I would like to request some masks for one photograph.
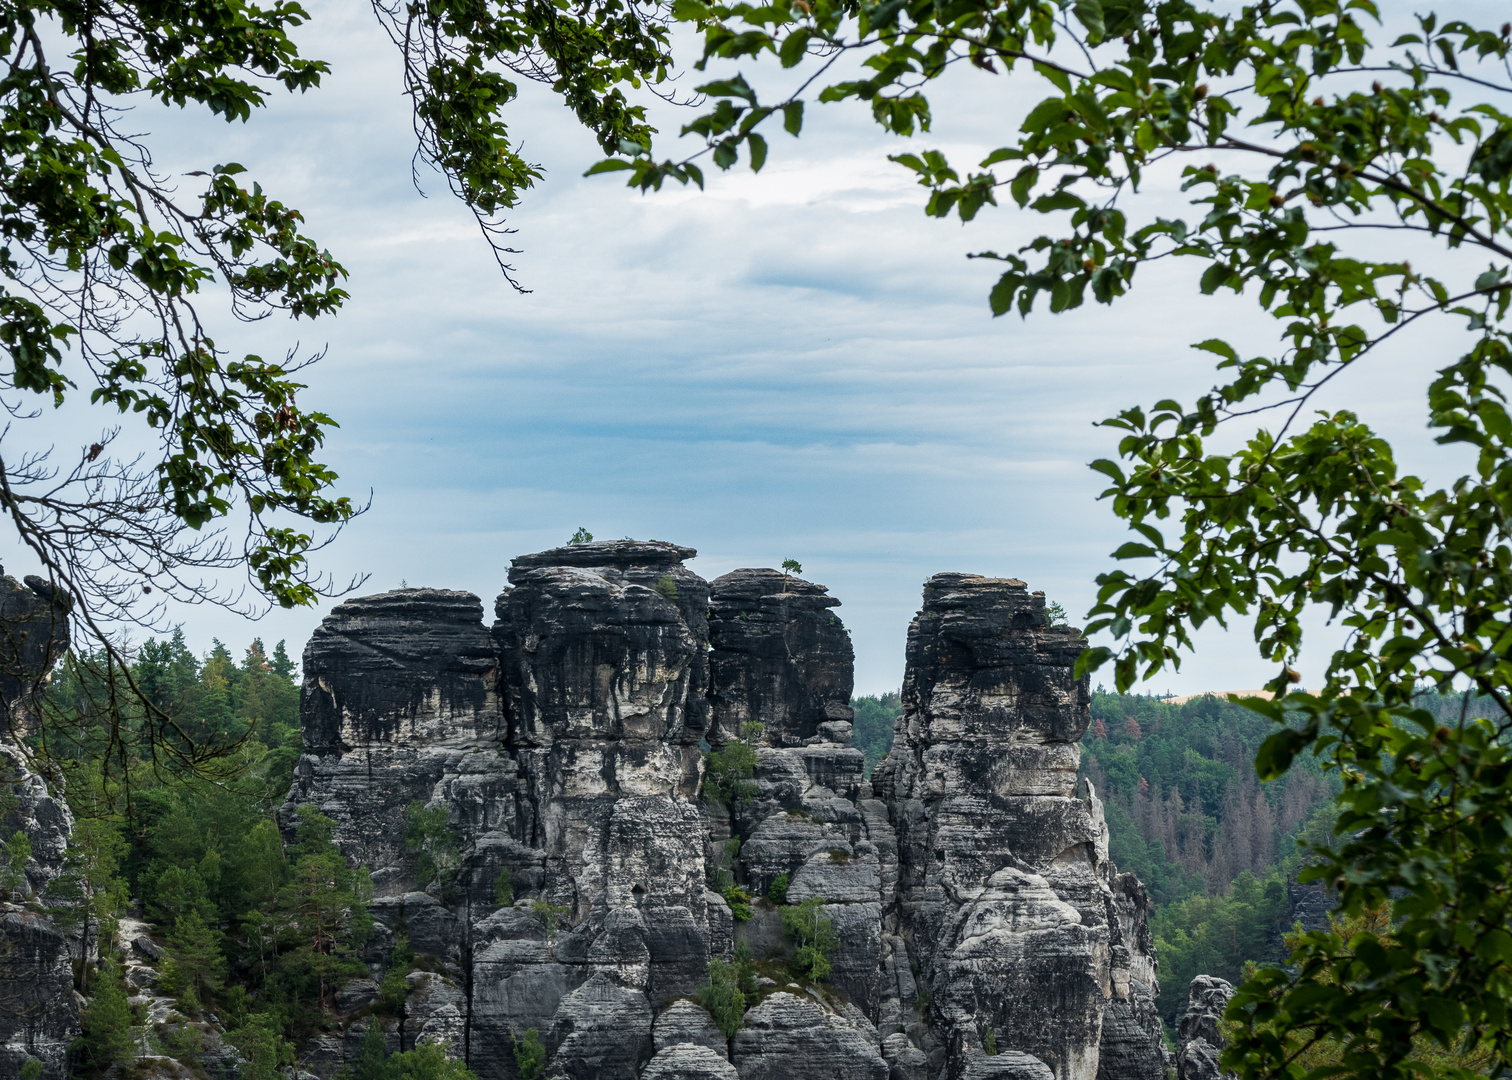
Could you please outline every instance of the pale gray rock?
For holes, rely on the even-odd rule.
[[[927,1055],[903,1032],[896,1032],[885,1037],[882,1041],[881,1052],[889,1067],[889,1080],[926,1080],[928,1063]]]
[[[941,573],[926,583],[923,608],[910,627],[901,719],[893,749],[871,778],[877,794],[887,805],[898,843],[896,905],[889,908],[882,931],[905,942],[918,973],[915,1001],[883,1001],[882,1012],[897,1023],[909,1005],[927,1009],[934,1023],[921,1037],[934,1075],[960,1080],[983,1052],[981,1032],[992,1029],[999,1048],[1037,1057],[1058,1080],[1096,1080],[1104,1013],[1115,992],[1115,965],[1121,969],[1120,1001],[1129,994],[1129,949],[1116,913],[1103,809],[1089,785],[1077,791],[1078,742],[1090,720],[1088,681],[1073,677],[1074,660],[1086,646],[1076,629],[1048,625],[1044,598],[1016,580]],[[902,992],[897,964],[883,979],[888,995]],[[1129,1075],[1159,1080],[1161,1071]]]
[[[1225,1043],[1218,1023],[1235,991],[1226,980],[1201,974],[1192,980],[1189,989],[1189,1001],[1178,1027],[1176,1062],[1178,1080],[1223,1080],[1233,1075],[1223,1072],[1219,1059]]]
[[[990,1056],[977,1057],[967,1065],[963,1080],[1052,1080],[1054,1075],[1046,1064],[1031,1055],[1017,1051],[1009,1050]]]
[[[576,1080],[635,1080],[641,1066],[651,1055],[651,1010],[643,992],[616,985],[607,975],[599,973],[563,999],[556,1013],[554,1026],[559,1042],[550,1067],[551,1075]]]
[[[149,962],[156,962],[162,959],[165,954],[164,948],[151,940],[145,932],[138,936],[131,938],[128,944],[131,950]]]
[[[336,993],[334,1001],[336,1012],[341,1015],[348,1015],[377,1002],[380,992],[379,983],[370,979],[353,979],[347,981]]]
[[[722,1059],[726,1054],[728,1041],[707,1011],[695,1002],[688,999],[678,999],[669,1005],[656,1019],[653,1030],[654,1045],[658,1052],[680,1044],[693,1044],[717,1051]]]
[[[407,976],[408,994],[404,1008],[406,1043],[430,1042],[447,1045],[451,1057],[462,1057],[465,1052],[467,1034],[465,1030],[466,1000],[461,987],[450,979],[433,972],[412,972]]]
[[[1303,931],[1327,931],[1330,926],[1330,914],[1337,906],[1337,898],[1332,895],[1322,881],[1303,883],[1293,880],[1287,880],[1287,894],[1290,911],[1289,927],[1300,923]]]
[[[731,1056],[741,1080],[889,1080],[889,1064],[882,1058],[875,1030],[864,1020],[843,1016],[810,998],[785,991],[774,992],[746,1012],[742,1026],[731,1041]]]
[[[640,1080],[740,1080],[737,1071],[722,1054],[702,1045],[685,1043],[671,1045],[659,1050],[640,1074]]]

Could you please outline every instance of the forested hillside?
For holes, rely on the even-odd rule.
[[[102,656],[71,657],[54,675],[47,696],[49,737],[35,748],[40,768],[61,776],[77,822],[66,879],[48,891],[59,924],[109,938],[121,919],[142,917],[167,950],[154,991],[171,997],[181,1019],[155,1023],[127,1005],[128,988],[119,963],[77,968],[76,985],[91,998],[75,1059],[79,1076],[96,1076],[137,1056],[141,1043],[198,1070],[208,1049],[201,1018],[215,1017],[247,1061],[244,1080],[273,1080],[293,1059],[293,1047],[325,1026],[332,995],[346,979],[369,973],[357,957],[371,931],[366,871],[351,869],[332,839],[332,821],[302,807],[293,844],[285,844],[272,813],[284,800],[300,745],[295,669],[281,641],[270,654],[256,640],[237,658],[218,640],[204,658],[195,658],[177,632],[167,640],[148,640],[136,650],[129,676],[162,714],[150,717],[122,705],[128,672],[107,672]],[[143,760],[122,747],[141,744],[128,729],[151,721],[167,727],[181,747],[215,746],[225,753],[213,760]],[[438,1053],[387,1055],[380,1046],[352,1080],[398,1080],[401,1071],[417,1080],[455,1071]],[[376,1011],[401,1009],[409,961],[401,941],[389,962],[391,975]],[[116,722],[127,728],[125,740],[111,739]]]
[[[1279,783],[1260,784],[1252,767],[1256,749],[1273,728],[1272,721],[1238,704],[1207,695],[1176,706],[1152,697],[1110,694],[1098,689],[1092,696],[1092,722],[1084,738],[1082,771],[1103,797],[1110,834],[1110,855],[1121,870],[1134,872],[1145,882],[1157,904],[1153,923],[1160,962],[1160,1011],[1171,1024],[1185,1005],[1188,983],[1196,974],[1211,974],[1237,982],[1245,962],[1280,959],[1281,935],[1289,926],[1288,883],[1302,862],[1296,840],[1305,831],[1317,841],[1326,841],[1336,779],[1310,757],[1299,761]]]

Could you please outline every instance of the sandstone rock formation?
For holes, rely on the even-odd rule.
[[[1188,1006],[1179,1023],[1176,1063],[1178,1080],[1221,1080],[1229,1075],[1220,1068],[1219,1057],[1225,1044],[1219,1025],[1222,1015],[1234,993],[1233,987],[1224,979],[1199,974],[1190,984]]]
[[[852,647],[825,588],[773,570],[739,570],[708,583],[683,565],[694,551],[662,542],[613,541],[573,545],[515,559],[487,630],[480,600],[465,593],[415,588],[352,601],[335,608],[305,650],[304,751],[285,813],[308,801],[336,819],[344,851],[372,870],[379,921],[436,962],[390,1041],[444,1040],[486,1080],[513,1080],[516,1040],[535,1028],[548,1050],[548,1078],[688,1077],[800,1080],[923,1080],[1010,1076],[1024,1080],[1160,1080],[1166,1070],[1153,1008],[1155,974],[1143,887],[1110,865],[1100,802],[1075,782],[1089,694],[1071,668],[1084,643],[1073,629],[1046,625],[1044,598],[1017,581],[937,574],[910,633],[903,716],[892,754],[868,781],[862,752],[849,746]],[[821,897],[837,940],[823,985],[791,977],[780,907],[763,897],[785,878],[789,905]],[[761,987],[730,1040],[691,997],[738,945],[757,960]],[[460,864],[448,880],[420,881],[401,835],[406,805],[443,806],[460,842]],[[723,801],[706,797],[709,753],[755,761]],[[327,1075],[355,1050],[351,1025],[320,1057]],[[372,982],[358,979],[339,998],[355,1012],[372,999]],[[498,908],[492,885],[508,869],[515,901]],[[387,939],[368,952],[378,977]]]
[[[995,1044],[1034,1055],[1060,1080],[1094,1080],[1099,1070],[1106,1011],[1151,1025],[1143,1041],[1158,1047],[1149,934],[1136,941],[1146,903],[1142,888],[1121,885],[1109,860],[1102,806],[1088,783],[1077,790],[1078,742],[1089,720],[1087,684],[1071,670],[1084,645],[1074,628],[1047,625],[1043,593],[1030,593],[1022,581],[940,573],[926,584],[923,608],[910,627],[900,729],[893,749],[872,778],[898,829],[900,879],[886,928],[904,942],[921,970],[915,978],[937,1021],[922,1039],[933,1076],[962,1077],[992,1033]],[[1110,1057],[1120,1058],[1120,1075],[1161,1075],[1161,1058],[1128,1053],[1129,1023],[1108,1027]]]
[[[79,1029],[70,953],[71,941],[43,914],[40,899],[62,868],[73,820],[66,803],[51,792],[45,780],[29,769],[18,740],[30,732],[36,719],[36,697],[54,663],[69,647],[68,604],[45,580],[29,576],[23,585],[10,576],[0,576],[0,702],[5,722],[0,734],[0,784],[7,802],[0,814],[0,842],[21,830],[31,842],[32,856],[17,890],[0,900],[0,1076],[16,1076],[29,1057],[42,1062],[44,1080],[58,1080],[67,1075],[67,1048]]]

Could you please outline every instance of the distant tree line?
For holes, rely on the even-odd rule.
[[[1221,895],[1242,872],[1262,878],[1295,847],[1295,835],[1317,809],[1331,800],[1339,782],[1311,757],[1294,768],[1278,783],[1261,785],[1252,765],[1257,747],[1274,728],[1270,720],[1239,705],[1208,695],[1175,706],[1153,697],[1104,693],[1100,687],[1091,697],[1092,722],[1083,739],[1082,775],[1092,781],[1104,802],[1110,829],[1111,856],[1122,870],[1137,872],[1159,904],[1169,905],[1195,894]]]
[[[875,767],[889,751],[893,741],[895,724],[902,710],[899,692],[887,692],[880,695],[868,695],[852,698],[851,705],[854,712],[852,746],[862,750],[865,755],[864,773],[869,777]]]

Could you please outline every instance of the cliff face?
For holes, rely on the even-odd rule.
[[[0,700],[6,723],[0,734],[0,785],[7,795],[0,816],[0,842],[18,831],[25,832],[33,850],[23,881],[11,895],[0,898],[0,1078],[16,1077],[29,1057],[41,1061],[45,1080],[58,1080],[67,1075],[67,1049],[79,1030],[70,949],[74,943],[43,914],[40,900],[48,885],[60,874],[74,820],[65,802],[50,792],[46,781],[28,768],[18,741],[31,730],[36,718],[36,696],[54,663],[66,652],[69,643],[68,606],[43,579],[28,576],[24,586],[8,576],[0,576]]]
[[[1109,865],[1100,804],[1091,790],[1076,791],[1077,742],[1087,721],[1087,686],[1070,672],[1082,643],[1074,631],[1045,625],[1043,597],[1018,582],[938,574],[910,633],[903,716],[893,752],[869,782],[850,739],[851,646],[824,588],[769,570],[739,570],[708,584],[683,565],[695,552],[669,544],[623,541],[577,545],[515,559],[490,633],[473,596],[411,589],[341,604],[305,650],[305,752],[287,809],[311,801],[339,821],[343,849],[372,869],[380,919],[442,965],[429,996],[413,997],[399,1039],[443,1038],[487,1080],[515,1077],[514,1042],[535,1028],[547,1048],[549,1078],[715,1077],[904,1080],[1020,1075],[1038,1080],[1160,1080],[1166,1070],[1153,1010],[1154,974],[1143,887]],[[404,806],[415,801],[444,808],[462,846],[454,887],[426,895],[401,838]],[[823,986],[790,977],[780,906],[760,897],[785,878],[788,905],[822,897],[836,940]],[[759,961],[760,988],[731,1040],[688,998],[741,943]],[[721,802],[706,797],[708,750],[754,762]],[[507,868],[516,900],[502,909],[493,902],[493,882]],[[347,1042],[325,1048],[333,1069],[352,1048]],[[737,920],[726,895],[751,914]]]
[[[940,573],[926,583],[923,609],[910,627],[901,719],[893,750],[872,777],[898,829],[900,876],[888,923],[910,948],[939,1022],[922,1040],[934,1074],[961,1077],[989,1041],[1034,1055],[1060,1080],[1095,1080],[1101,1062],[1105,1012],[1124,1013],[1133,998],[1153,998],[1149,941],[1130,941],[1118,908],[1121,895],[1128,922],[1142,920],[1144,891],[1116,885],[1101,805],[1089,784],[1077,791],[1078,742],[1088,724],[1088,689],[1071,671],[1084,645],[1075,629],[1046,625],[1044,597],[1015,580]],[[1118,1023],[1108,1027],[1110,1057],[1121,1059],[1115,1075],[1161,1075],[1163,1063],[1157,1052],[1147,1063],[1128,1052]],[[1158,1048],[1158,1025],[1145,1040]],[[1132,978],[1137,951],[1142,979]]]

